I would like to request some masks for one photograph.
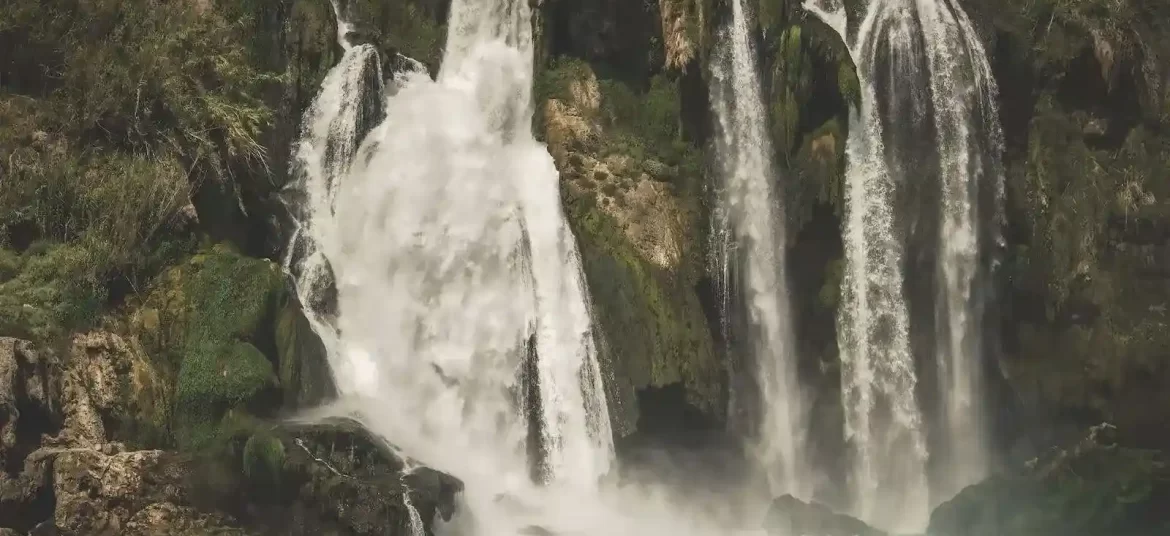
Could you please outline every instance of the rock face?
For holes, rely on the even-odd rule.
[[[1122,0],[1102,11],[1092,2],[1049,2],[1023,3],[995,0],[962,2],[980,28],[1000,89],[999,101],[1006,143],[1008,225],[998,301],[1003,314],[998,334],[1004,351],[995,368],[1007,381],[1002,395],[1006,442],[1043,446],[1072,439],[1059,429],[1077,430],[1104,421],[1117,425],[1120,442],[1129,446],[1170,448],[1170,329],[1163,305],[1170,300],[1170,277],[1164,255],[1170,243],[1170,195],[1165,178],[1170,137],[1166,136],[1170,45],[1170,5],[1156,0]]]
[[[724,367],[718,358],[708,320],[696,289],[702,269],[706,243],[697,191],[701,178],[698,168],[699,149],[678,139],[680,105],[677,84],[663,77],[652,81],[649,93],[637,94],[621,81],[599,79],[587,63],[566,59],[544,74],[538,85],[546,87],[542,107],[543,132],[561,175],[568,219],[577,237],[584,268],[601,330],[603,364],[607,374],[607,394],[615,431],[622,436],[634,431],[639,413],[637,391],[677,384],[686,388],[688,403],[712,415],[717,414],[727,391]]]
[[[9,338],[0,338],[0,470],[9,475],[18,473],[23,465],[25,456],[39,445],[41,433],[52,433],[59,424],[54,417],[57,413],[57,405],[55,377],[59,368],[57,361],[48,354],[36,351],[30,342]]]

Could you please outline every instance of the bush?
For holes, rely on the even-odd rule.
[[[62,335],[71,328],[77,328],[94,322],[106,300],[106,288],[92,268],[96,264],[95,255],[85,246],[59,244],[45,247],[39,243],[22,254],[0,249],[0,336],[13,336],[37,340],[43,340]]]

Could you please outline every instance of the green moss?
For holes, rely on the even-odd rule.
[[[281,483],[285,460],[284,444],[280,439],[268,433],[261,432],[251,436],[245,444],[242,455],[243,471],[246,477],[257,485],[279,487]]]
[[[234,408],[262,411],[273,402],[277,379],[271,362],[261,349],[271,350],[276,307],[283,293],[283,279],[278,268],[267,261],[242,257],[221,245],[167,271],[146,302],[144,309],[158,311],[160,321],[153,334],[144,329],[144,338],[154,343],[161,355],[170,357],[169,367],[178,369],[173,429],[179,446],[194,449],[205,447],[214,440],[223,415]]]
[[[638,254],[612,218],[597,208],[591,193],[569,202],[568,216],[580,243],[584,268],[606,345],[609,367],[619,385],[610,385],[610,389],[619,391],[616,398],[631,400],[634,389],[646,386],[661,386],[678,382],[685,384],[694,404],[707,411],[716,412],[721,399],[720,372],[702,310],[688,280],[681,274],[672,274],[652,264]]]

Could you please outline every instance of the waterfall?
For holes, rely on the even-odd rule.
[[[383,88],[377,53],[370,45],[349,46],[340,30],[345,55],[326,77],[306,117],[293,162],[300,176],[290,196],[296,228],[286,264],[315,328],[325,341],[338,389],[363,424],[421,462],[467,481],[469,507],[494,531],[508,532],[508,525],[491,518],[502,494],[520,498],[536,492],[529,476],[530,462],[543,466],[542,484],[590,490],[608,470],[614,447],[576,242],[561,211],[558,173],[547,150],[530,133],[533,48],[530,8],[526,0],[457,0],[452,4],[447,51],[436,81],[417,69],[396,73],[393,91]],[[530,340],[535,342],[537,403],[541,461],[528,460],[521,366]]]
[[[1002,134],[995,105],[997,92],[986,55],[965,12],[951,0],[870,0],[852,52],[862,87],[862,109],[853,111],[847,153],[845,245],[847,264],[838,326],[848,438],[855,451],[852,485],[857,514],[873,523],[897,529],[917,529],[925,523],[930,507],[987,475],[988,459],[981,407],[983,287],[990,268],[988,249],[998,247],[1003,216]],[[898,191],[938,176],[938,229],[931,246],[935,253],[934,342],[937,382],[930,394],[942,407],[932,426],[937,428],[931,462],[935,469],[928,478],[924,420],[916,396],[918,376],[909,343],[909,321],[903,287],[904,241],[897,211],[914,209],[898,203]],[[809,0],[805,7],[845,36],[844,12],[838,0]],[[930,129],[935,143],[925,158],[921,153],[924,128]],[[992,208],[980,209],[979,201],[990,198]]]
[[[915,83],[911,53],[915,38],[899,0],[874,0],[870,5],[853,51],[862,91],[862,106],[851,114],[845,190],[844,250],[846,262],[838,320],[838,335],[842,366],[843,403],[846,411],[846,436],[854,451],[851,485],[857,515],[873,524],[893,529],[915,529],[924,524],[929,511],[926,472],[927,453],[920,408],[916,397],[917,377],[909,343],[909,320],[903,288],[903,245],[895,223],[896,190],[905,177],[900,163],[886,157],[897,152],[887,147],[875,82],[879,51],[889,54],[888,114],[902,121],[916,121],[922,111],[898,98],[913,93],[913,88],[896,88],[896,83]]]
[[[996,102],[997,90],[986,54],[964,10],[950,0],[918,1],[918,7],[928,52],[941,174],[942,205],[939,240],[936,304],[936,355],[942,404],[944,471],[940,474],[934,494],[943,500],[986,476],[989,464],[982,408],[982,304],[987,263],[981,258],[989,240],[997,247],[1002,240],[999,234],[1002,216],[1003,183],[1002,162],[1003,143]],[[990,186],[992,194],[992,220],[988,229],[981,229],[978,222],[981,192]]]
[[[805,424],[795,364],[796,358],[791,328],[785,265],[785,228],[766,117],[756,66],[752,38],[742,0],[731,1],[731,18],[721,31],[712,64],[711,103],[715,114],[718,134],[715,139],[721,182],[714,232],[715,270],[721,278],[724,317],[729,315],[731,278],[736,277],[747,313],[749,347],[760,389],[762,419],[759,428],[759,453],[774,493],[805,495],[810,492],[804,457]]]

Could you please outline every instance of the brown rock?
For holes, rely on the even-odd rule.
[[[227,519],[218,515],[202,513],[194,509],[169,503],[156,503],[146,506],[126,522],[124,536],[202,536],[210,534],[225,535],[243,535],[247,532],[230,527]]]
[[[135,451],[108,456],[97,450],[76,448],[60,450],[46,450],[42,455],[53,458],[53,489],[56,499],[53,519],[58,529],[67,534],[111,535],[124,533],[129,522],[144,509],[156,503],[183,503],[182,485],[186,476],[185,465],[174,455],[159,451]],[[141,526],[154,518],[148,515],[138,520]]]
[[[15,474],[21,469],[25,455],[39,446],[41,434],[56,432],[58,418],[53,382],[54,371],[59,367],[56,361],[50,354],[35,351],[31,342],[10,338],[0,338],[0,470]]]

